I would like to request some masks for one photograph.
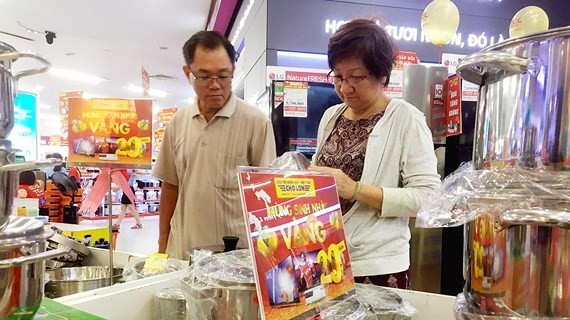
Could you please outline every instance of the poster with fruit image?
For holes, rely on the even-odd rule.
[[[110,167],[150,168],[152,157],[152,100],[146,99],[91,98],[93,99],[69,98],[69,155],[68,162],[75,165],[86,166]]]
[[[264,319],[305,319],[319,315],[317,311],[333,299],[344,298],[353,294],[355,285],[348,253],[338,195],[335,180],[332,176],[315,173],[295,171],[283,171],[246,167],[238,167],[238,178],[246,222],[251,253],[253,258],[258,300]]]

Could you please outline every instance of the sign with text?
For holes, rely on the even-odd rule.
[[[306,118],[308,114],[308,85],[306,82],[288,81],[284,81],[284,106],[283,110],[284,114],[284,117],[289,117]]]
[[[329,70],[323,69],[299,68],[288,67],[272,66],[267,66],[267,85],[271,85],[271,81],[275,80],[303,82],[313,82],[328,83],[332,83],[331,79],[328,76]]]
[[[316,308],[333,299],[350,295],[354,292],[355,285],[347,249],[339,200],[334,177],[326,175],[304,172],[289,172],[247,167],[239,167],[238,172],[240,191],[246,220],[250,249],[254,262],[254,272],[258,299],[264,319],[273,320],[300,318],[305,319],[316,314]]]
[[[141,76],[143,92],[143,97],[148,98],[150,98],[150,78],[148,73],[144,66],[141,66]]]
[[[475,84],[465,81],[461,81],[462,87],[462,101],[477,101],[478,97],[479,85]],[[449,73],[451,75],[456,74],[456,68],[457,66],[465,56],[465,55],[446,53],[442,53],[442,64],[448,67]]]
[[[91,99],[69,98],[69,162],[85,166],[105,167],[111,166],[147,168],[151,166],[152,146],[152,100],[146,99],[130,99],[96,98]]]
[[[37,107],[37,95],[32,93],[18,92],[18,94],[14,100],[14,124],[8,138],[12,143],[12,147],[22,150],[17,153],[25,156],[26,160],[37,160],[38,154],[38,140]]]
[[[84,95],[82,91],[70,91],[68,92],[63,92],[59,93],[59,111],[61,118],[61,133],[63,137],[68,137],[68,117],[69,111],[68,102],[69,98],[80,98]]]
[[[444,84],[444,88],[446,96],[445,102],[446,122],[446,137],[451,136],[458,135],[462,133],[462,124],[461,101],[461,80],[459,76],[455,75],[446,80]]]
[[[154,151],[157,153],[163,140],[167,124],[169,123],[171,119],[177,111],[177,108],[165,108],[167,109],[162,109],[158,112],[157,117],[157,127],[154,132]]]
[[[402,98],[403,94],[403,66],[406,64],[419,64],[419,59],[416,53],[412,52],[400,51],[395,61],[392,71],[390,75],[390,81],[388,85],[384,90],[387,95],[394,98]]]

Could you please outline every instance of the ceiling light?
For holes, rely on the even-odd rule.
[[[39,92],[43,90],[44,88],[44,87],[40,85],[37,85],[34,87],[36,92]]]
[[[160,90],[154,89],[149,89],[149,92],[151,96],[159,98],[163,98],[167,96],[168,94],[168,92]],[[133,85],[130,85],[126,88],[129,90],[133,92],[139,93],[143,93],[143,89],[142,87]]]
[[[70,70],[55,68],[51,68],[50,73],[54,75],[78,81],[96,84],[98,84],[105,79],[92,75]]]

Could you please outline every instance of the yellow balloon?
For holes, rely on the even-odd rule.
[[[517,12],[512,19],[510,25],[509,29],[509,33],[510,37],[517,37],[543,31],[548,30],[549,26],[549,20],[548,16],[544,10],[539,7],[535,6],[527,6]]]
[[[428,5],[423,12],[421,20],[421,27],[424,34],[428,40],[434,44],[439,46],[443,45],[452,39],[458,29],[460,18],[459,11],[455,4],[449,0],[435,0],[428,4]]]

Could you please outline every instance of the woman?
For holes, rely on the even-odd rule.
[[[311,170],[330,173],[335,176],[345,223],[345,232],[348,243],[353,273],[357,282],[402,288],[410,288],[409,275],[409,249],[410,231],[408,227],[408,217],[416,214],[422,201],[438,186],[437,161],[434,153],[431,134],[424,115],[414,106],[400,99],[392,99],[385,94],[384,89],[389,82],[390,75],[397,53],[388,34],[372,20],[354,20],[340,27],[330,40],[328,48],[328,61],[336,91],[344,103],[330,108],[325,112],[319,126],[317,149]]]
[[[137,211],[135,206],[124,192],[121,198],[121,210],[118,218],[113,225],[113,229],[120,229],[121,222],[125,218],[127,207],[130,211],[135,219],[136,223],[135,225],[131,226],[131,229],[142,229],[142,223],[139,215]],[[134,177],[133,174],[125,169],[121,169],[120,172],[125,178],[128,182],[133,194],[135,193],[133,186]]]

